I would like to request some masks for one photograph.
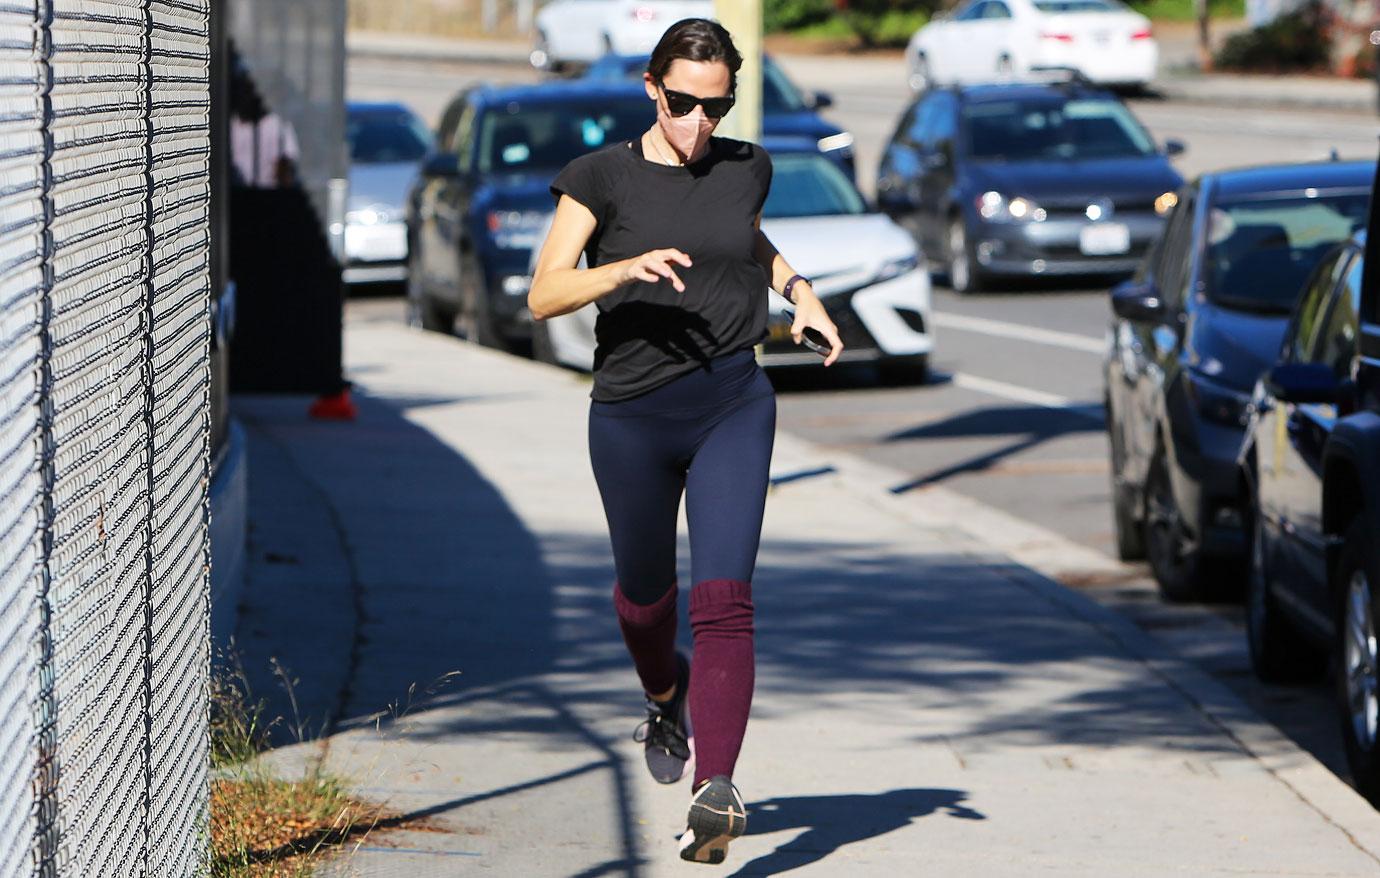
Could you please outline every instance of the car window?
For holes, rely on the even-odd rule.
[[[780,113],[799,112],[807,108],[805,99],[796,87],[775,63],[768,59],[764,62],[762,71],[763,77],[763,112],[768,113]]]
[[[1309,360],[1327,364],[1339,378],[1350,378],[1359,335],[1359,313],[1363,260],[1358,257],[1352,259],[1347,265],[1342,281],[1335,294],[1326,321],[1318,336]]]
[[[1341,272],[1346,268],[1350,253],[1344,248],[1340,248],[1321,263],[1303,293],[1292,316],[1290,326],[1286,334],[1286,344],[1282,355],[1285,360],[1296,362],[1305,361],[1312,351],[1320,319]]]
[[[527,104],[515,101],[486,113],[476,126],[479,131],[475,151],[479,173],[526,173],[536,169],[553,170],[561,168],[580,155],[620,141],[636,138],[652,123],[655,111],[650,102],[641,97],[612,99],[587,104],[582,102]]]
[[[924,99],[914,107],[905,126],[905,139],[914,145],[923,145],[932,141],[932,135],[934,115],[934,108],[937,102],[938,95],[934,94]]]
[[[1194,245],[1194,224],[1197,198],[1191,194],[1177,205],[1165,229],[1160,246],[1161,254],[1154,279],[1163,300],[1176,309],[1182,307],[1191,277]]]
[[[988,0],[983,11],[983,18],[986,20],[1002,20],[1012,18],[1012,14],[1007,5],[999,0]]]
[[[465,108],[449,143],[443,143],[440,149],[444,152],[453,153],[458,156],[458,164],[462,173],[468,173],[473,165],[475,123],[478,113],[476,107],[471,104]]]
[[[935,96],[930,124],[932,128],[931,133],[931,142],[938,148],[942,148],[947,145],[951,146],[953,141],[957,139],[957,100],[949,93],[940,93]]]
[[[866,212],[866,204],[852,183],[834,162],[816,153],[785,153],[773,157],[773,181],[763,208],[763,218],[770,218],[859,215]]]
[[[1156,147],[1151,136],[1123,104],[1111,98],[1086,97],[1064,98],[1052,95],[1035,99],[986,101],[965,105],[963,112],[968,154],[974,159],[1000,161],[1079,160],[1144,156],[1154,154]]]
[[[456,99],[449,104],[443,113],[437,130],[436,141],[437,147],[444,151],[451,151],[453,147],[456,129],[459,123],[460,118],[468,106],[468,102],[463,96]]]
[[[1208,217],[1208,245],[1204,263],[1205,292],[1210,299],[1226,307],[1285,315],[1291,311],[1300,291],[1318,261],[1367,222],[1369,191],[1341,191],[1218,202]]]
[[[431,134],[417,117],[406,110],[394,109],[349,112],[346,125],[346,138],[349,148],[351,162],[362,164],[401,163],[419,161],[431,146]]]
[[[972,3],[955,15],[954,20],[961,21],[970,21],[978,19],[982,17],[985,11],[986,4],[985,0],[979,0],[976,2]]]
[[[1034,0],[1034,6],[1039,12],[1049,14],[1114,12],[1123,11],[1125,7],[1111,0]]]

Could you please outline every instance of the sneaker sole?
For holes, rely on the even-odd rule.
[[[726,802],[696,802],[692,804],[687,821],[688,827],[681,840],[680,855],[683,860],[714,865],[722,864],[726,859],[728,845],[735,839],[742,836],[746,829],[746,815],[734,809],[730,794]]]

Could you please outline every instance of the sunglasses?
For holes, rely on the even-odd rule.
[[[692,112],[696,105],[702,106],[707,117],[717,119],[724,117],[735,104],[735,96],[703,98],[670,89],[659,83],[666,98],[667,107],[670,114],[675,117],[682,117]]]

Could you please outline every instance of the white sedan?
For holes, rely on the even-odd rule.
[[[648,55],[668,28],[684,18],[715,18],[713,0],[553,0],[539,11],[535,20],[535,43],[531,58],[533,65],[540,69],[557,70],[573,65],[588,64],[607,54],[632,55]]]
[[[774,180],[763,211],[763,230],[795,269],[813,280],[812,284],[841,333],[845,346],[843,361],[873,360],[896,379],[923,382],[933,344],[929,274],[912,236],[881,213],[870,212],[862,196],[834,163],[815,150],[812,141],[767,142],[773,153]],[[585,371],[593,369],[596,307],[592,306],[534,325],[533,352],[537,359]],[[821,356],[792,342],[787,301],[771,294],[768,337],[759,349],[759,361],[765,366],[816,365]]]
[[[1075,69],[1091,82],[1107,85],[1144,86],[1156,76],[1159,51],[1148,19],[1114,0],[969,0],[949,16],[935,19],[912,36],[907,52],[911,87],[919,91],[934,85],[980,82],[1022,77],[1042,68]]]

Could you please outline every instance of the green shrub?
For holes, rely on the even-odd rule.
[[[879,13],[850,10],[844,14],[852,30],[865,47],[905,47],[916,30],[928,22],[930,15],[928,11],[916,9],[889,9]]]
[[[835,9],[834,0],[765,0],[763,7],[763,27],[766,32],[775,32],[798,29],[818,24],[828,19]]]
[[[1195,0],[1129,0],[1128,5],[1133,9],[1156,21],[1196,21],[1197,11]],[[1240,19],[1245,17],[1245,0],[1209,0],[1209,13],[1213,19]]]
[[[1273,73],[1328,69],[1331,46],[1327,13],[1321,2],[1313,0],[1306,5],[1266,25],[1228,38],[1214,59],[1215,69]]]

